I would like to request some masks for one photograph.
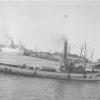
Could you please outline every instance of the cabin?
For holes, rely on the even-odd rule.
[[[70,67],[68,68],[69,72],[74,73],[84,73],[85,72],[85,68],[82,66],[78,66],[80,67]]]

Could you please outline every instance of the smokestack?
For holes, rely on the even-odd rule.
[[[68,54],[67,55],[68,47],[68,41],[66,39],[64,42],[64,67],[66,72],[67,66],[66,67],[67,62],[67,58]]]

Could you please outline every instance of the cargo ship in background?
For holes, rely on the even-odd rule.
[[[2,44],[0,42],[0,51],[6,53],[14,54],[19,55],[23,55],[25,47],[20,43],[19,44],[15,44],[13,40],[14,39],[10,39],[10,40],[6,42],[8,43]]]

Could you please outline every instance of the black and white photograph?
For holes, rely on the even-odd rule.
[[[99,45],[100,41],[100,0],[0,0],[0,100],[100,100],[100,49]]]

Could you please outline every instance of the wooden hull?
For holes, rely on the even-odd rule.
[[[86,74],[86,78],[84,78],[84,74],[80,74],[70,73],[71,74],[66,73],[54,72],[38,71],[25,69],[17,68],[6,66],[4,66],[0,65],[0,71],[3,72],[12,74],[21,75],[33,77],[49,78],[54,79],[60,79],[67,80],[82,81],[95,81],[93,82],[98,81],[100,80],[100,77],[97,75],[100,73],[95,73],[91,74],[90,72],[90,74]],[[70,78],[69,76],[70,74]]]
[[[100,76],[99,78],[98,73],[92,74],[86,74],[86,78],[84,78],[84,74],[77,74],[69,73],[71,74],[65,73],[49,72],[39,71],[38,71],[37,71],[36,75],[39,77],[50,78],[54,79],[52,78],[57,79],[61,79],[68,80],[81,81],[99,81],[100,80]],[[69,76],[70,74],[70,78]]]

